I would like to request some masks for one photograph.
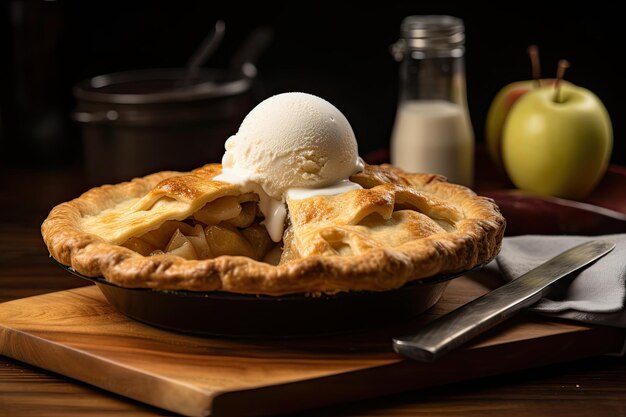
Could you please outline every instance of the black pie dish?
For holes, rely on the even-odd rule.
[[[432,307],[440,298],[450,280],[481,267],[477,266],[471,269],[449,274],[442,274],[412,282],[396,290],[378,292],[362,291],[349,292],[312,297],[300,293],[281,296],[251,295],[215,291],[211,292],[200,292],[180,290],[157,290],[141,288],[127,288],[118,286],[101,277],[88,277],[65,265],[59,264],[62,268],[79,277],[95,283],[109,302],[120,312],[130,318],[149,325],[172,331],[204,336],[271,338],[284,337],[298,337],[334,334],[367,329],[387,323],[396,323],[412,318]]]

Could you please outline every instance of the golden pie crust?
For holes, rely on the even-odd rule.
[[[440,175],[407,173],[389,165],[366,165],[365,170],[350,178],[365,188],[333,196],[321,196],[297,200],[288,200],[289,220],[279,252],[280,260],[276,266],[263,260],[272,244],[264,235],[254,194],[241,192],[237,185],[211,180],[221,172],[221,164],[210,164],[188,173],[164,171],[116,185],[107,185],[89,190],[78,198],[54,207],[42,226],[42,235],[51,255],[59,262],[86,276],[103,277],[111,283],[124,287],[170,290],[221,291],[250,294],[281,295],[291,293],[334,293],[342,291],[383,291],[397,288],[411,281],[440,274],[461,271],[489,262],[499,251],[506,222],[494,202],[464,187],[449,183]],[[169,254],[155,242],[153,234],[168,239]],[[179,255],[190,257],[209,257],[209,259],[185,259]]]

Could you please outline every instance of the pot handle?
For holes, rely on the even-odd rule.
[[[88,112],[80,111],[71,113],[71,116],[74,121],[82,123],[98,123],[114,121],[118,120],[119,116],[118,112],[114,110],[110,110],[106,111],[92,112]]]

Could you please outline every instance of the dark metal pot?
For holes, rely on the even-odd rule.
[[[231,135],[235,133],[244,117],[260,100],[255,68],[249,64],[244,71],[229,71],[209,69],[201,69],[192,84],[182,85],[186,70],[182,68],[127,71],[98,76],[84,81],[75,86],[74,93],[77,103],[73,118],[82,125],[85,162],[88,176],[92,184],[122,181],[162,170],[188,170],[210,162],[219,162],[224,151],[224,142]]]

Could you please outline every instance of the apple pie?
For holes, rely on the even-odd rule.
[[[91,189],[78,198],[55,207],[41,226],[43,237],[52,257],[86,276],[101,277],[118,286],[167,290],[221,291],[251,294],[281,295],[290,293],[329,294],[345,291],[383,291],[398,288],[409,282],[438,274],[459,272],[489,262],[499,251],[506,222],[494,202],[464,187],[448,183],[443,177],[432,174],[410,174],[388,165],[366,165],[364,171],[349,178],[364,188],[330,196],[319,196],[295,200],[287,197],[288,219],[281,242],[273,242],[266,230],[256,194],[242,192],[239,186],[212,179],[222,171],[221,164],[209,164],[188,173],[160,172],[128,182]]]

